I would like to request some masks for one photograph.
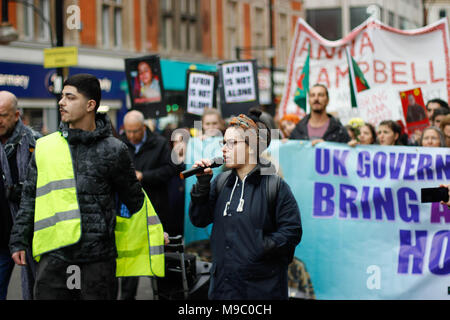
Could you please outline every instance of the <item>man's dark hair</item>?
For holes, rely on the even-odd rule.
[[[437,98],[434,99],[430,100],[429,100],[426,105],[427,109],[428,108],[428,104],[431,103],[436,103],[440,104],[441,107],[449,109],[449,106],[447,102],[441,99]]]
[[[317,87],[321,87],[325,89],[326,95],[328,99],[329,97],[329,95],[327,87],[323,84],[317,83],[315,84],[310,88]]]
[[[443,107],[441,107],[439,108],[434,110],[433,114],[431,118],[431,122],[432,121],[434,122],[437,116],[441,115],[445,115],[444,116],[450,113],[450,110]]]
[[[99,108],[101,99],[101,89],[99,80],[94,76],[90,74],[77,74],[72,76],[65,80],[63,86],[72,86],[76,88],[78,92],[84,96],[89,100],[93,100],[96,102],[95,111]]]

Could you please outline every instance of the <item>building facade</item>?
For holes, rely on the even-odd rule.
[[[108,105],[113,123],[120,127],[122,118],[130,106],[124,69],[124,58],[158,54],[161,58],[161,65],[168,106],[176,104],[182,108],[184,101],[185,72],[189,68],[205,68],[213,71],[218,60],[235,60],[240,49],[240,59],[257,59],[259,66],[268,67],[273,56],[274,67],[282,71],[285,67],[295,24],[298,17],[304,17],[303,1],[276,0],[64,0],[64,42],[64,46],[76,46],[78,50],[78,65],[67,69],[67,75],[86,71],[95,75],[102,81],[103,104]],[[51,132],[57,129],[57,107],[56,98],[50,91],[56,70],[43,68],[43,49],[55,45],[56,19],[55,3],[62,0],[28,0],[17,2],[10,0],[8,6],[9,20],[20,35],[18,40],[0,47],[0,90],[10,90],[18,96],[25,120],[38,130],[46,129]],[[270,45],[270,22],[269,1],[272,6],[272,39],[274,50],[267,50]],[[275,92],[282,94],[280,84]],[[268,88],[262,88],[262,94]],[[18,79],[25,79],[24,84]]]
[[[359,25],[372,15],[382,22],[395,28],[402,29],[412,29],[422,27],[424,22],[423,1],[421,0],[352,0],[304,0],[304,6],[306,13],[306,20],[320,35],[329,40],[336,40],[344,37],[353,29]]]

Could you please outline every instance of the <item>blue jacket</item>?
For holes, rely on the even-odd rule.
[[[262,174],[258,165],[242,182],[233,170],[221,192],[217,195],[216,186],[217,177],[210,183],[211,176],[199,177],[191,192],[191,202],[189,210],[190,218],[194,226],[203,227],[213,223],[211,238],[211,244],[213,263],[211,271],[211,278],[209,298],[214,300],[247,299],[257,300],[264,299],[288,299],[288,288],[287,269],[296,246],[301,240],[302,232],[300,214],[297,203],[287,183],[283,179],[278,192],[274,215],[269,213],[266,196],[265,184],[268,177]],[[238,211],[240,202],[242,206],[242,212]],[[227,202],[229,202],[228,209],[224,212]]]

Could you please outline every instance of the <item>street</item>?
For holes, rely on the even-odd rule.
[[[22,300],[21,282],[20,277],[20,273],[21,271],[19,266],[15,266],[10,282],[8,290],[7,300]],[[136,300],[151,300],[153,297],[152,287],[151,286],[151,282],[149,278],[140,278],[137,293]]]

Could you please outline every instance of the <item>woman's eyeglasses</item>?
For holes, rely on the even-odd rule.
[[[240,140],[231,139],[227,140],[219,141],[219,143],[222,148],[224,145],[227,149],[231,149],[240,142],[245,142],[245,140]]]

